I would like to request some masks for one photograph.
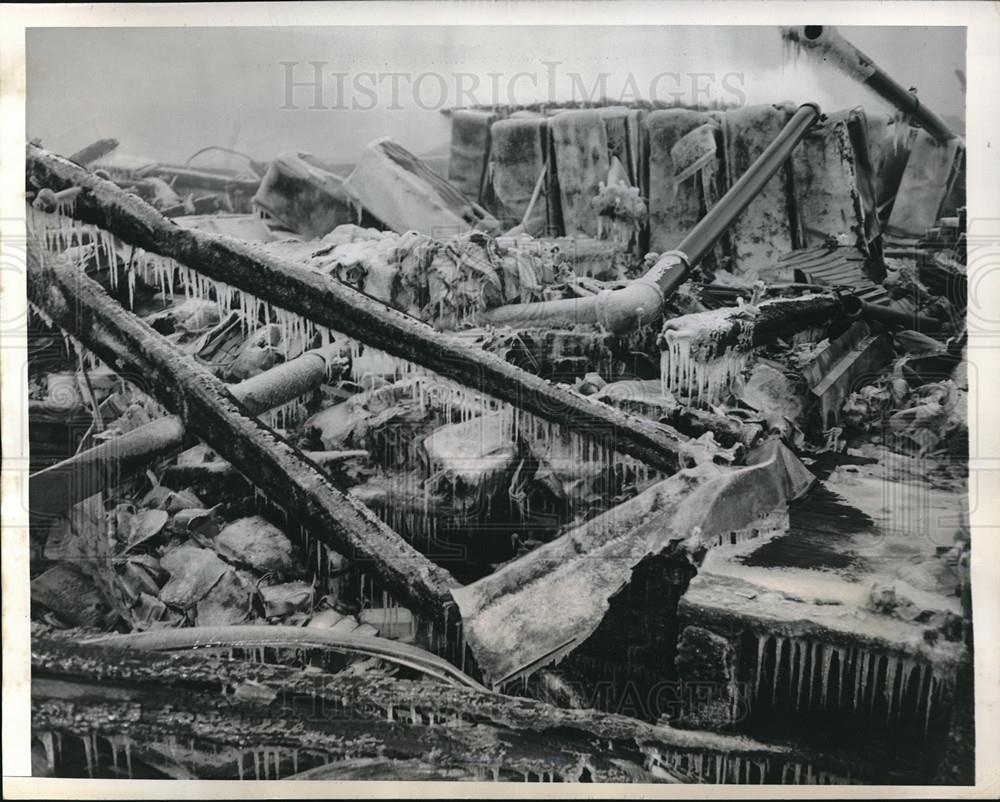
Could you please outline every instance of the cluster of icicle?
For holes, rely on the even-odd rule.
[[[710,404],[718,402],[729,388],[734,380],[742,374],[749,360],[749,351],[741,348],[727,348],[720,356],[704,359],[705,343],[699,339],[705,332],[684,330],[669,330],[663,332],[663,349],[661,353],[661,383],[663,395],[687,396],[694,404]]]
[[[409,389],[409,400],[423,407],[432,407],[450,422],[464,422],[486,414],[500,414],[512,440],[526,439],[554,446],[574,464],[595,463],[612,464],[612,452],[604,441],[582,435],[440,376],[409,361],[391,355],[220,282],[208,278],[170,258],[148,252],[122,242],[109,232],[73,219],[71,205],[49,213],[28,207],[28,231],[54,253],[71,250],[82,267],[96,253],[101,263],[107,265],[113,288],[127,281],[130,305],[134,304],[135,281],[137,276],[169,297],[209,299],[216,302],[221,320],[234,310],[238,311],[247,336],[260,324],[276,324],[280,331],[280,348],[286,360],[317,344],[342,343],[351,355],[351,379],[359,383],[372,375],[404,383]],[[300,419],[303,412],[299,398],[267,414],[270,424],[286,426]],[[616,453],[613,459],[648,483],[659,475],[640,461]],[[434,538],[432,518],[425,510],[422,521],[393,519],[389,524],[411,532],[421,531]],[[317,560],[317,577],[324,577],[323,563],[330,560],[323,545],[306,536],[306,551]]]
[[[742,545],[752,541],[786,533],[789,529],[790,523],[789,514],[787,508],[781,508],[759,516],[755,519],[751,525],[738,530],[727,531],[710,535],[707,539],[702,535],[699,541],[703,545],[726,546]]]
[[[224,320],[236,310],[245,337],[260,326],[276,325],[280,333],[277,348],[286,361],[311,348],[332,343],[334,335],[328,328],[240,291],[222,282],[215,281],[171,259],[123,244],[113,235],[97,227],[81,223],[66,214],[66,209],[48,213],[28,207],[28,230],[49,252],[62,252],[82,268],[95,256],[99,264],[108,268],[110,283],[113,289],[126,282],[130,309],[134,306],[136,278],[140,277],[147,285],[156,287],[168,298],[212,300],[217,304],[219,320]],[[294,399],[264,413],[263,420],[273,428],[289,428],[301,422],[308,415],[303,399]],[[87,353],[92,365],[98,365],[98,361],[74,340],[80,354]],[[37,307],[32,307],[49,326],[53,322]]]
[[[720,753],[709,753],[685,751],[663,751],[647,746],[645,752],[647,768],[661,768],[677,776],[701,783],[730,784],[772,784],[776,782],[783,784],[848,784],[858,782],[851,779],[850,775],[842,776],[824,771],[816,771],[812,765],[793,762],[781,762],[780,779],[772,774],[772,760]]]
[[[130,305],[134,300],[135,276],[173,298],[183,292],[185,298],[214,299],[219,308],[220,320],[237,309],[247,335],[260,324],[276,324],[280,330],[280,350],[287,360],[318,344],[341,342],[351,351],[353,381],[373,375],[395,379],[414,378],[412,401],[440,405],[447,421],[457,415],[463,421],[492,411],[505,415],[511,434],[516,438],[522,431],[546,443],[562,437],[574,458],[585,461],[610,459],[610,451],[592,438],[580,435],[446,379],[412,363],[358,342],[340,333],[212,279],[171,259],[122,243],[113,235],[96,227],[81,223],[68,215],[70,208],[47,213],[29,207],[29,231],[44,242],[48,250],[63,251],[73,247],[93,245],[107,261],[113,288],[121,281],[119,261],[124,262],[125,279],[128,283]],[[271,413],[271,421],[286,423],[300,412],[296,401]],[[82,265],[91,254],[81,247],[76,254]],[[623,462],[640,471],[645,467],[636,461],[623,458]]]
[[[131,744],[129,737],[119,735],[102,736],[106,742],[110,756],[110,765],[116,776],[124,772],[130,778],[133,778]],[[57,730],[47,730],[36,733],[36,737],[43,747],[48,771],[50,775],[57,776],[63,755],[63,734]],[[100,743],[98,734],[94,731],[78,736],[82,745],[88,777],[93,778],[99,774],[100,758],[99,748]]]
[[[216,281],[168,257],[146,251],[122,242],[114,235],[98,227],[82,223],[61,210],[51,213],[28,207],[28,232],[51,252],[65,252],[72,249],[72,256],[81,268],[96,254],[99,264],[108,268],[111,287],[115,290],[124,279],[128,290],[129,307],[134,307],[136,278],[141,278],[146,284],[156,287],[168,298],[214,300],[218,307],[219,319],[223,320],[233,311],[239,311],[245,335],[260,326],[274,324],[279,327],[281,335],[278,347],[285,358],[290,359],[317,344],[326,345],[333,341],[333,335],[328,328],[241,291],[223,282]]]
[[[857,713],[884,709],[886,722],[905,717],[922,721],[925,735],[929,727],[933,708],[952,692],[953,676],[947,672],[942,676],[931,664],[911,658],[877,652],[859,647],[844,647],[807,640],[758,633],[754,692],[755,702],[775,704],[789,701],[798,710],[837,709]]]

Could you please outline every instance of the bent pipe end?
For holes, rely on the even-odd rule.
[[[599,325],[612,334],[622,334],[656,322],[662,315],[664,303],[687,277],[690,268],[686,255],[679,250],[663,253],[645,275],[618,289],[603,291],[595,295],[581,298],[508,305],[494,308],[480,315],[480,322],[496,326],[509,326],[515,328],[538,327],[552,328],[577,325]]]

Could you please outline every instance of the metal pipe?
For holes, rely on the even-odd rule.
[[[501,306],[485,312],[480,319],[487,324],[521,326],[542,325],[551,327],[599,323],[612,333],[622,333],[655,321],[661,316],[663,304],[686,279],[692,267],[699,262],[781,167],[822,112],[816,103],[807,103],[799,107],[775,139],[720,200],[690,231],[675,250],[664,253],[644,276],[617,290],[607,290],[590,297]]]
[[[863,318],[881,323],[892,328],[900,328],[921,331],[941,332],[943,321],[914,311],[908,311],[865,301],[853,294],[841,296],[841,305],[847,317],[854,319]]]
[[[937,141],[944,142],[957,136],[935,112],[921,103],[914,93],[906,89],[883,70],[870,58],[847,40],[832,26],[792,26],[783,29],[782,34],[784,38],[807,51],[820,55],[824,61],[831,62],[851,77],[865,84],[886,101],[919,123]]]
[[[177,453],[185,443],[185,426],[177,415],[169,415],[152,421],[39,471],[29,477],[29,509],[49,515],[58,515],[73,505],[109,486],[115,486],[142,472],[154,461]],[[250,414],[257,415],[291,401],[315,388],[328,377],[331,365],[340,356],[341,344],[335,343],[302,354],[255,376],[228,386],[234,398],[242,403]]]

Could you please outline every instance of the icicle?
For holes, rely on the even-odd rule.
[[[797,672],[797,685],[794,694],[794,705],[795,709],[799,709],[803,686],[806,663],[806,644],[800,642],[796,640],[794,643],[794,662]]]
[[[901,680],[898,707],[899,716],[902,716],[904,712],[904,706],[914,670],[916,666],[913,660],[907,659],[903,663],[903,670]]]
[[[928,688],[925,706],[924,729],[924,735],[926,736],[929,730],[929,725],[934,692],[936,683],[936,679],[933,674],[933,672],[928,666]]]
[[[872,668],[869,703],[869,712],[874,712],[878,688],[881,661],[882,659],[879,655],[875,654],[869,662]]]
[[[712,352],[711,344],[714,332],[709,329],[679,331],[666,330],[663,335],[665,348],[661,353],[661,384],[664,395],[681,395],[686,391],[694,403],[712,403],[718,401],[733,379],[740,375],[745,368],[749,357],[748,352],[729,347],[721,355],[706,359],[700,355],[706,351]]]
[[[857,676],[856,680],[855,711],[865,704],[869,656],[867,651],[859,648],[856,663],[856,672]]]
[[[108,743],[112,761],[112,767],[116,776],[118,773],[118,751],[115,736],[111,736],[106,739]]]
[[[838,680],[837,707],[839,708],[843,705],[844,687],[845,671],[847,655],[847,650],[842,647],[837,647],[838,665]]]
[[[88,733],[81,738],[83,744],[87,771],[90,778],[94,778],[95,758],[96,751],[92,739],[92,734]]]
[[[776,703],[777,697],[777,691],[780,672],[782,661],[785,638],[781,636],[776,637],[775,656],[775,664],[774,673],[772,679],[772,705]]]
[[[39,738],[45,751],[46,763],[49,774],[55,776],[56,764],[55,746],[53,734],[50,730],[40,733]]]
[[[887,722],[891,720],[895,699],[895,690],[896,678],[899,662],[895,657],[889,655],[887,662],[885,686],[884,695],[887,707],[886,718]]]
[[[819,647],[821,655],[821,707],[826,709],[830,677],[832,670],[832,660],[834,652],[834,647],[827,648],[821,645]]]

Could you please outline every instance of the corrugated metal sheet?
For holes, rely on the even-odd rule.
[[[874,303],[884,301],[888,296],[886,289],[869,278],[865,269],[865,257],[854,247],[840,247],[831,249],[824,247],[792,251],[779,256],[778,265],[784,271],[796,273],[796,281],[812,284],[831,286],[843,286],[852,288],[862,300]]]

